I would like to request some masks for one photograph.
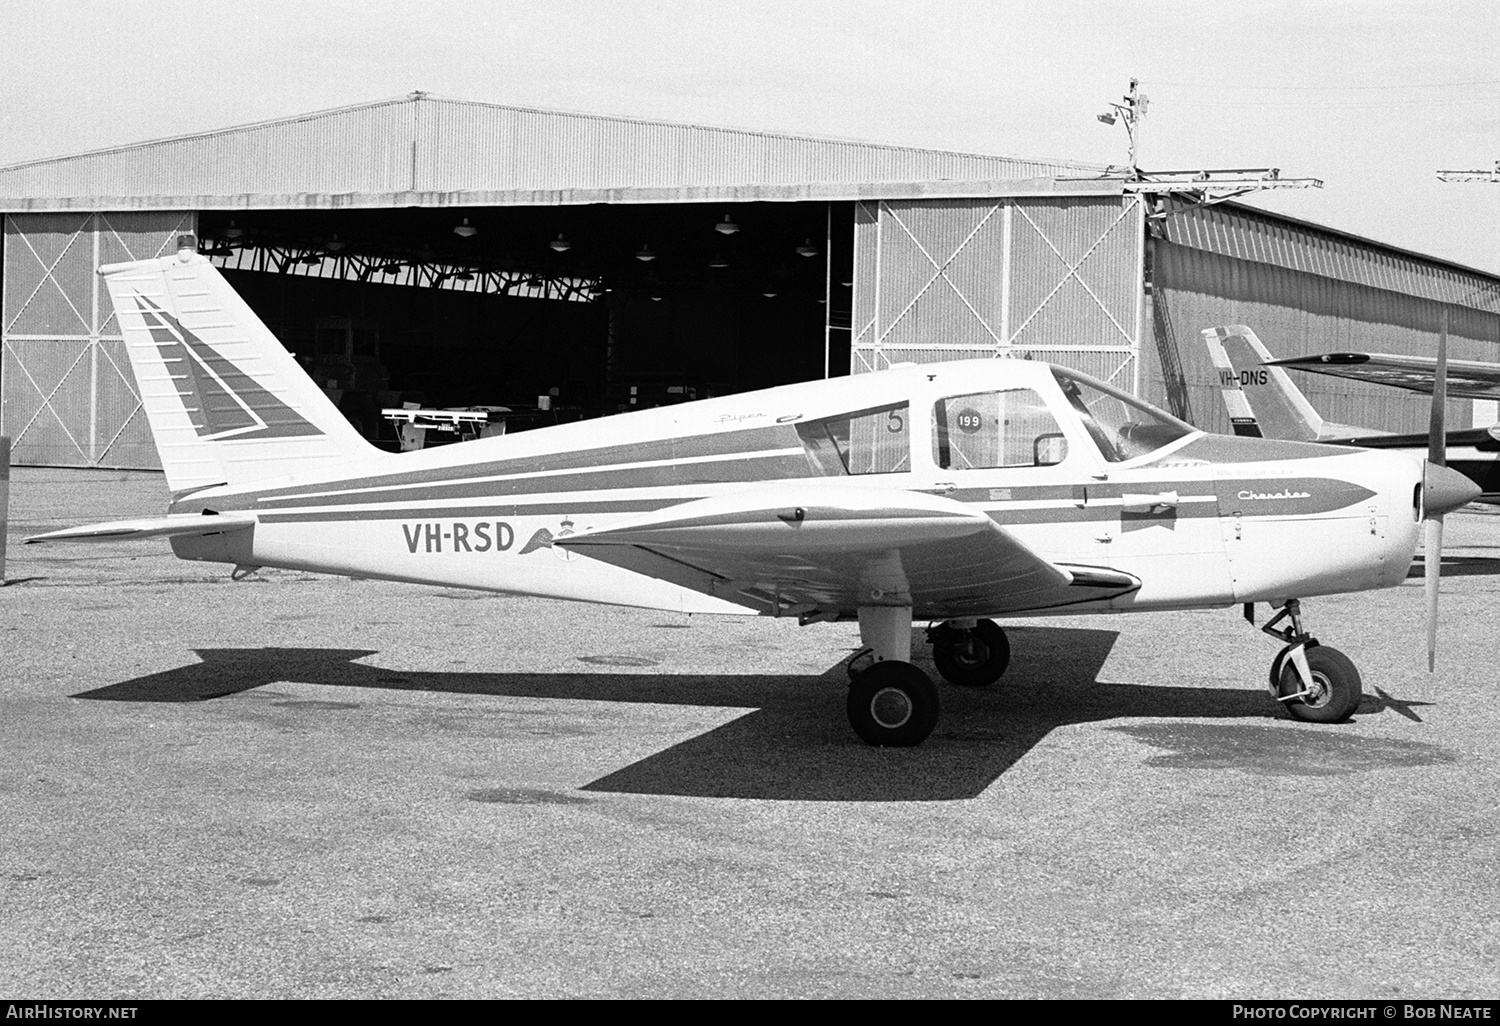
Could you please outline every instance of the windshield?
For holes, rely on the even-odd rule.
[[[1068,401],[1079,414],[1084,426],[1108,462],[1122,462],[1146,455],[1198,430],[1194,427],[1098,381],[1062,370],[1053,371]]]

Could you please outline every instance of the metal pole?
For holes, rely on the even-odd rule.
[[[826,205],[825,245],[824,249],[825,259],[824,328],[824,349],[823,376],[826,380],[831,377],[831,313],[832,309],[831,296],[832,232],[832,202]]]
[[[1132,171],[1139,171],[1141,119],[1144,114],[1144,104],[1139,92],[1139,82],[1137,78],[1131,78],[1129,94],[1125,98],[1129,107],[1126,119],[1130,144],[1129,163]]]
[[[0,436],[0,586],[5,582],[5,564],[8,523],[8,506],[10,473],[11,439],[7,436]]]

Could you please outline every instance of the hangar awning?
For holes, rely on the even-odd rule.
[[[1119,196],[1126,190],[1122,179],[1076,179],[1036,178],[974,181],[824,183],[655,186],[601,188],[478,190],[330,194],[326,193],[161,195],[96,195],[33,197],[0,197],[0,212],[131,210],[382,209],[413,207],[470,207],[511,206],[544,207],[610,204],[714,203],[971,199],[1029,196]]]
[[[969,197],[1061,190],[1118,190],[1106,166],[1055,160],[1036,160],[459,101],[416,94],[289,118],[0,168],[0,211],[236,209],[526,205],[617,203],[744,202]]]

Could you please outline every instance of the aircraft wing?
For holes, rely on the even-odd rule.
[[[656,578],[778,615],[851,614],[861,605],[911,605],[919,619],[981,616],[1069,605],[1134,591],[1141,583],[1130,575],[1102,568],[1067,567],[1041,558],[980,509],[935,494],[873,487],[832,487],[809,482],[774,486],[688,502],[612,527],[556,540],[554,544]]]
[[[204,535],[219,534],[249,528],[255,524],[254,518],[229,514],[171,514],[159,517],[109,522],[64,529],[26,538],[26,544],[62,541],[81,542],[101,542],[144,539],[150,537]]]
[[[1265,366],[1277,366],[1393,386],[1427,394],[1433,392],[1436,367],[1436,358],[1375,353],[1348,352],[1323,354],[1266,361]],[[1500,364],[1477,361],[1449,360],[1447,364],[1447,389],[1449,398],[1500,399]]]

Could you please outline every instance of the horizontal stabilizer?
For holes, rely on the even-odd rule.
[[[157,517],[117,521],[69,528],[27,538],[26,543],[67,541],[76,542],[95,542],[133,540],[157,537],[213,535],[250,528],[256,522],[253,518],[244,516],[209,514],[177,514]]]

